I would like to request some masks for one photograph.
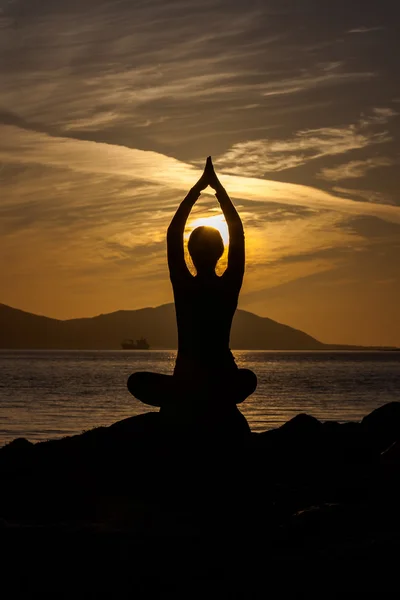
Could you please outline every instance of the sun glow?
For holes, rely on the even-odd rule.
[[[197,218],[190,222],[185,233],[185,238],[188,239],[193,230],[200,226],[213,227],[219,231],[223,240],[225,247],[229,244],[229,236],[228,227],[225,218],[223,214],[218,214],[210,216],[207,217]]]

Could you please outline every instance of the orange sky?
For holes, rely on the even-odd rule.
[[[0,7],[0,53],[8,59],[0,63],[0,303],[62,319],[172,302],[166,262],[165,230],[178,204],[199,175],[206,156],[212,154],[219,176],[238,207],[246,228],[247,269],[239,306],[304,330],[324,342],[400,346],[400,321],[398,317],[400,238],[400,200],[398,194],[400,88],[398,84],[397,11],[392,2],[367,3],[362,16],[348,1],[330,5],[329,18],[322,2],[306,0],[297,7],[277,0],[253,1],[178,2],[168,8],[161,0],[141,3],[82,0],[71,7],[57,0],[50,2],[12,2]],[[191,220],[216,218],[219,209],[214,196],[203,194]]]

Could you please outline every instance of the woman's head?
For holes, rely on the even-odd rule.
[[[218,261],[222,256],[224,249],[224,244],[220,232],[214,228],[206,226],[201,226],[194,229],[189,238],[188,245],[188,250],[194,264],[198,273],[204,271],[214,270]]]

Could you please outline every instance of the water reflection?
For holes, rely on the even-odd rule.
[[[131,371],[148,370],[164,373],[172,373],[176,352],[166,351],[0,351],[0,396],[2,409],[0,415],[0,444],[22,435],[34,441],[74,434],[96,426],[107,425],[124,418],[150,410],[131,396],[126,388],[126,381]],[[280,425],[300,412],[306,412],[323,420],[358,420],[378,406],[390,401],[399,400],[400,378],[400,352],[366,353],[286,352],[252,352],[240,351],[235,353],[239,365],[254,370],[258,377],[259,384],[255,393],[241,407],[253,431],[260,431]]]

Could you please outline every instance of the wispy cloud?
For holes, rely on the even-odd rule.
[[[376,169],[383,167],[389,167],[395,164],[395,160],[388,157],[375,157],[363,160],[353,161],[330,168],[324,168],[319,172],[318,177],[332,181],[337,181],[351,179],[357,179],[363,177],[369,170]]]
[[[393,109],[388,107],[377,107],[373,109],[372,114],[366,116],[364,115],[360,120],[359,125],[366,127],[374,125],[382,125],[387,124],[389,120],[399,115],[399,113]]]
[[[216,162],[225,173],[244,173],[250,176],[263,176],[269,172],[286,170],[300,166],[310,161],[329,156],[344,154],[354,150],[359,150],[372,145],[382,144],[391,140],[391,136],[386,131],[376,132],[372,126],[385,124],[391,118],[397,115],[394,110],[381,108],[383,109],[374,109],[371,115],[363,118],[357,123],[338,128],[324,128],[301,131],[297,132],[293,138],[281,140],[263,139],[243,142],[236,144],[227,152],[218,158]]]
[[[352,29],[347,32],[350,34],[364,34],[379,31],[381,31],[385,29],[384,27],[371,27],[361,26]]]
[[[84,0],[67,12],[61,0],[54,0],[35,15],[33,24],[29,18],[18,18],[18,11],[9,10],[9,18],[18,20],[18,36],[11,24],[0,39],[0,51],[11,58],[1,69],[0,106],[45,129],[58,132],[98,132],[119,137],[123,128],[140,137],[143,147],[151,147],[150,135],[165,145],[172,144],[175,133],[190,127],[194,137],[208,129],[208,138],[212,140],[226,130],[226,109],[257,104],[265,117],[282,109],[281,102],[294,96],[300,99],[290,105],[291,114],[310,106],[306,93],[320,91],[329,94],[331,89],[369,81],[377,76],[369,68],[352,69],[343,61],[323,61],[307,53],[299,60],[296,46],[287,37],[287,20],[285,27],[271,21],[268,9],[252,3],[243,10],[233,10],[228,1],[208,2],[194,0],[189,7],[180,2],[166,6],[164,2],[154,1],[145,4],[102,2],[94,13],[88,0]],[[260,125],[259,119],[250,116],[242,131]],[[192,110],[194,101],[201,118],[197,123]],[[136,129],[147,127],[146,135]]]
[[[295,94],[320,87],[339,85],[350,82],[364,81],[375,77],[374,73],[370,71],[360,72],[349,72],[345,70],[343,63],[339,62],[333,62],[325,64],[319,64],[310,71],[306,72],[303,71],[297,75],[293,77],[279,81],[265,84],[265,88],[262,92],[262,96],[269,96],[289,94]]]
[[[0,150],[0,160],[7,163],[26,164],[34,164],[56,168],[61,168],[80,173],[98,174],[102,176],[116,176],[161,186],[174,190],[187,190],[201,173],[193,166],[158,153],[145,151],[107,144],[56,137],[25,130],[11,126],[3,126],[1,130],[2,136],[2,146]],[[315,188],[248,177],[240,177],[228,174],[222,177],[233,197],[262,202],[270,202],[322,209],[334,210],[351,214],[369,214],[385,219],[398,221],[400,217],[400,208],[378,204],[355,202],[349,199],[339,198]]]
[[[346,197],[360,198],[369,202],[387,204],[391,204],[396,205],[395,201],[387,194],[373,190],[363,189],[352,189],[336,186],[331,190],[335,193],[343,195]]]

